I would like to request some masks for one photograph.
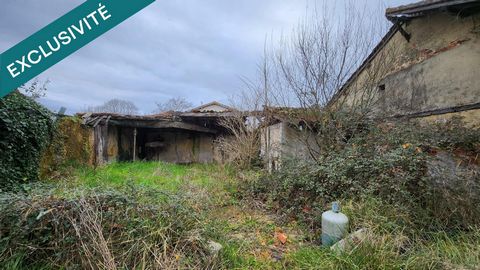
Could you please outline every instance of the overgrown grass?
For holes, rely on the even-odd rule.
[[[353,231],[359,228],[367,228],[366,238],[345,252],[341,253],[320,247],[311,245],[300,249],[288,256],[285,263],[293,268],[312,269],[477,269],[480,265],[480,228],[472,228],[468,231],[459,230],[453,231],[412,231],[412,222],[408,220],[408,216],[400,212],[391,205],[386,205],[371,197],[361,202],[345,201],[345,211],[351,219],[351,230]]]
[[[2,194],[0,209],[3,214],[0,220],[1,235],[0,248],[0,260],[19,269],[30,268],[38,264],[56,268],[74,269],[79,268],[90,268],[113,269],[157,268],[187,268],[196,267],[205,268],[215,264],[215,259],[208,253],[202,222],[203,218],[201,205],[191,203],[191,198],[150,188],[132,187],[130,191],[105,188],[99,189],[86,189],[76,194],[70,194],[68,198],[45,191],[38,185],[33,191],[27,194]]]
[[[2,193],[0,225],[0,269],[54,269],[89,268],[89,262],[103,269],[357,269],[474,269],[480,265],[480,229],[439,231],[421,230],[406,210],[372,196],[342,200],[343,210],[349,217],[351,222],[350,232],[365,227],[368,233],[365,240],[342,254],[319,246],[319,231],[312,231],[309,226],[279,212],[269,212],[265,206],[249,199],[241,199],[238,189],[239,178],[258,176],[255,172],[236,172],[231,169],[216,165],[178,165],[155,162],[112,163],[96,169],[78,168],[71,178],[24,186],[25,193]],[[206,246],[210,239],[224,246],[218,255],[210,254]],[[285,234],[288,239],[285,244],[278,241],[277,233]],[[98,224],[102,227],[103,241],[99,231],[90,230]],[[319,221],[321,211],[311,216]],[[78,236],[75,226],[80,230],[82,237]],[[114,263],[108,268],[109,257]],[[87,244],[85,249],[81,241]]]
[[[187,182],[198,184],[202,186],[210,186],[218,184],[222,179],[214,179],[216,176],[224,179],[230,172],[230,168],[205,164],[183,165],[173,164],[153,161],[151,162],[128,162],[114,163],[94,169],[86,167],[79,169],[75,177],[75,183],[89,187],[114,186],[123,186],[129,183],[135,183],[135,185],[160,188],[169,191],[177,191],[181,185]]]
[[[49,269],[66,268],[89,268],[93,266],[104,269],[161,269],[216,268],[218,257],[209,253],[207,246],[209,238],[207,234],[208,212],[212,207],[231,203],[230,189],[232,182],[230,169],[224,167],[211,165],[178,165],[155,162],[136,162],[132,163],[116,163],[94,169],[79,167],[70,177],[61,180],[55,179],[35,184],[23,186],[24,193],[1,193],[0,208],[3,214],[0,218],[0,268],[17,269],[26,269],[44,266]]]
[[[294,160],[282,163],[280,171],[246,177],[241,189],[243,198],[262,201],[267,208],[286,222],[296,219],[307,234],[303,246],[288,253],[282,261],[282,267],[308,269],[475,269],[480,267],[479,209],[477,205],[480,194],[480,176],[478,157],[480,150],[480,130],[473,128],[467,129],[456,121],[436,126],[423,126],[414,122],[394,123],[366,126],[357,134],[347,140],[341,140],[316,161]],[[343,210],[351,220],[351,233],[363,227],[367,232],[364,240],[342,254],[317,246],[321,231],[321,215],[333,200],[342,200]]]

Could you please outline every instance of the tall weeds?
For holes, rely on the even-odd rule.
[[[208,268],[216,261],[209,255],[203,230],[201,210],[195,209],[187,202],[193,198],[185,198],[177,194],[169,194],[152,188],[144,189],[139,187],[127,188],[123,191],[109,190],[82,190],[63,196],[56,196],[38,186],[28,195],[24,194],[4,193],[0,203],[0,210],[5,214],[0,217],[0,265],[13,261],[20,256],[21,268],[36,266],[45,266],[49,268],[116,269],[165,269]]]
[[[103,234],[102,213],[96,209],[84,198],[80,198],[78,205],[79,211],[78,220],[76,220],[71,216],[67,217],[72,224],[81,245],[84,255],[84,259],[91,268],[94,269],[94,265],[102,269],[111,270],[117,269],[115,261],[108,244]],[[97,201],[95,205],[99,205]],[[87,241],[83,241],[85,237]]]

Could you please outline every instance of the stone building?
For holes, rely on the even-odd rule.
[[[480,0],[429,0],[386,10],[386,18],[394,24],[378,45],[332,100],[331,105],[345,97],[350,103],[362,95],[362,82],[368,80],[370,72],[382,63],[388,63],[385,74],[375,82],[373,109],[377,116],[399,118],[422,118],[426,120],[448,119],[454,115],[462,116],[467,123],[480,123]]]
[[[140,116],[136,115],[123,115],[108,113],[92,113],[80,114],[86,126],[90,127],[92,136],[94,163],[98,165],[116,161],[153,160],[184,164],[191,163],[201,163],[222,162],[224,153],[216,146],[215,141],[222,136],[229,136],[229,132],[220,125],[218,120],[222,117],[228,117],[232,115],[233,109],[217,102],[212,102],[193,109],[187,112],[166,112],[161,114]]]
[[[318,153],[318,145],[315,139],[314,133],[307,129],[306,124],[309,119],[300,119],[291,116],[296,109],[292,108],[271,107],[264,110],[268,119],[264,119],[264,126],[260,134],[260,154],[266,164],[266,168],[270,171],[277,170],[280,168],[282,162],[290,158],[309,159]]]
[[[358,104],[358,100],[367,96],[364,91],[371,91],[373,116],[381,118],[419,118],[426,121],[442,121],[456,115],[462,117],[467,124],[480,124],[480,0],[428,0],[386,10],[386,18],[394,24],[376,47],[331,100],[327,106],[351,105]],[[314,139],[314,134],[307,130],[300,130],[299,125],[281,117],[276,117],[262,132],[261,153],[270,170],[278,168],[281,160],[289,157],[308,158],[310,151],[316,151],[314,143],[307,142]],[[371,74],[377,74],[381,66],[383,74],[371,81]]]
[[[260,154],[266,162],[266,167],[269,171],[278,170],[280,167],[282,162],[290,158],[311,159],[311,151],[315,152],[318,147],[314,141],[314,134],[306,130],[299,130],[297,125],[293,125],[287,121],[282,121],[278,120],[263,129],[261,135],[261,145]]]

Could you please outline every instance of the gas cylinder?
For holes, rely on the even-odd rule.
[[[321,223],[322,227],[322,246],[330,246],[334,244],[340,240],[344,238],[348,230],[348,225],[349,221],[347,216],[340,212],[340,206],[339,202],[332,202],[332,209],[323,213],[322,215],[322,219]]]

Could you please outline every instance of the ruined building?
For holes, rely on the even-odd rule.
[[[380,118],[417,118],[426,121],[442,121],[458,115],[468,124],[480,124],[480,0],[428,0],[386,10],[386,18],[394,24],[375,48],[332,99],[327,106],[336,106],[353,105],[366,96],[364,91],[371,91],[373,115]],[[297,123],[289,123],[280,117],[270,123],[262,135],[262,154],[270,169],[277,168],[280,160],[288,156],[304,157],[307,153],[305,149],[305,141],[299,142]],[[376,75],[380,65],[383,65],[382,75],[374,79],[373,83],[369,82],[372,78],[372,74]]]
[[[115,161],[153,160],[184,164],[191,163],[201,163],[222,162],[224,155],[214,142],[221,136],[229,136],[229,132],[219,124],[219,118],[232,116],[233,109],[217,102],[211,102],[187,112],[167,112],[154,115],[139,116],[135,115],[123,115],[108,113],[92,113],[80,114],[86,126],[90,127],[93,146],[94,163],[98,165]]]
[[[430,0],[399,7],[386,9],[386,18],[394,24],[368,57],[342,88],[330,103],[335,103],[343,97],[351,100],[356,99],[360,96],[362,81],[368,80],[370,70],[380,63],[388,63],[386,74],[376,82],[375,98],[373,108],[377,116],[399,118],[423,118],[427,120],[447,119],[455,115],[462,116],[467,123],[480,123],[480,1],[476,0],[449,1],[443,0]]]

